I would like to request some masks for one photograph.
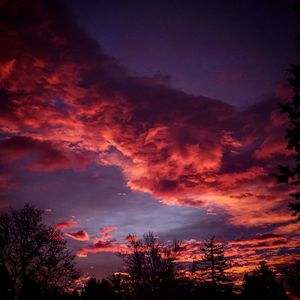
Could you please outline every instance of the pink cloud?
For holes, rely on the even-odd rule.
[[[130,77],[113,58],[103,53],[98,45],[71,23],[64,29],[59,20],[41,12],[52,11],[46,3],[44,9],[30,8],[35,17],[34,29],[28,17],[20,30],[25,34],[16,33],[15,24],[19,13],[14,13],[10,23],[3,23],[0,41],[2,48],[0,60],[4,62],[1,66],[4,71],[3,88],[4,101],[0,108],[0,128],[6,137],[0,141],[1,164],[19,164],[30,171],[54,171],[62,169],[82,170],[92,162],[95,156],[98,164],[119,166],[130,189],[149,193],[159,201],[168,205],[190,206],[211,211],[215,208],[222,209],[233,225],[251,227],[288,222],[292,219],[287,210],[279,209],[286,200],[290,191],[276,184],[271,175],[280,160],[286,158],[287,153],[282,152],[283,142],[276,133],[284,131],[284,125],[276,112],[278,102],[273,99],[260,103],[241,112],[226,103],[204,97],[195,97],[169,87],[165,78],[147,80]],[[230,72],[220,77],[224,82],[241,80],[242,75],[238,72]],[[66,61],[61,59],[63,53],[69,53]],[[33,42],[27,42],[29,33]],[[282,98],[282,91],[277,94]],[[23,8],[19,6],[20,14]]]
[[[6,80],[11,74],[14,68],[16,61],[17,60],[13,59],[4,63],[0,63],[0,84]]]
[[[70,219],[72,220],[68,220],[60,222],[54,225],[55,228],[59,230],[63,230],[69,228],[70,228],[78,226],[78,222],[75,220]]]
[[[100,234],[105,236],[109,236],[109,233],[113,231],[118,230],[118,227],[114,226],[108,226],[110,227],[105,227],[101,228],[101,230],[99,232]]]
[[[91,253],[95,253],[93,254],[99,253],[103,253],[107,252],[112,253],[120,253],[127,250],[127,245],[124,244],[106,240],[104,241],[100,239],[95,239],[94,243],[92,244],[87,247],[82,248],[77,251],[77,256],[80,257],[86,257]]]
[[[281,137],[283,136],[279,137],[274,136],[272,137],[268,137],[263,143],[260,148],[255,151],[253,156],[257,159],[269,159],[277,155],[283,156],[289,156],[294,154],[293,151],[287,149],[287,142]]]
[[[88,233],[84,230],[78,230],[80,231],[73,232],[69,232],[65,233],[65,235],[73,239],[81,241],[88,241],[90,239]]]
[[[92,244],[82,248],[77,251],[77,256],[80,257],[84,257],[88,256],[89,253],[100,253],[107,252],[116,253],[120,253],[124,251],[128,248],[126,244],[122,241],[117,242],[116,240],[112,239],[111,235],[109,234],[113,231],[118,230],[118,227],[114,226],[110,226],[108,227],[103,227],[99,232],[99,234],[103,236],[102,237],[94,239]]]

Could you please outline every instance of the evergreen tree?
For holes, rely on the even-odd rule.
[[[245,300],[261,299],[268,300],[286,300],[287,298],[284,290],[281,284],[277,282],[275,274],[269,267],[265,261],[261,261],[257,269],[252,272],[248,274],[245,274],[244,278],[242,294],[242,299]]]
[[[283,278],[284,284],[287,288],[289,290],[290,294],[294,296],[295,299],[300,299],[300,261],[296,261],[296,262],[287,266],[282,267],[280,270],[281,273]]]
[[[278,174],[274,174],[277,178],[278,183],[286,183],[291,185],[295,188],[299,186],[300,182],[300,63],[295,64],[291,64],[289,70],[291,76],[288,80],[292,87],[294,95],[291,102],[281,104],[282,110],[288,116],[289,122],[289,127],[287,130],[286,138],[288,143],[287,148],[295,152],[294,163],[288,166],[278,165]],[[295,202],[289,204],[290,209],[293,211],[293,215],[298,216],[298,219],[300,219],[300,193],[299,188],[290,195],[295,199]],[[300,16],[300,4],[295,8]],[[297,39],[300,40],[300,37]]]
[[[201,250],[205,253],[203,259],[201,263],[203,267],[202,278],[208,283],[215,285],[223,284],[228,283],[229,280],[225,274],[225,269],[228,267],[227,262],[224,256],[224,249],[222,244],[215,242],[215,237],[210,238],[212,239],[205,240],[203,249]]]
[[[222,244],[215,242],[215,236],[210,239],[204,241],[204,247],[201,249],[204,253],[204,258],[200,261],[194,262],[193,266],[195,270],[200,270],[201,277],[200,278],[201,284],[197,288],[197,292],[198,298],[216,300],[225,300],[234,298],[233,289],[231,283],[229,279],[226,275],[225,271],[228,266],[227,262],[224,256],[224,249]]]

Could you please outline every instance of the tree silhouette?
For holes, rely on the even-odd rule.
[[[278,174],[274,174],[277,178],[278,183],[286,183],[293,186],[295,188],[299,186],[300,182],[300,63],[295,64],[291,64],[290,67],[289,72],[291,76],[288,80],[291,85],[293,89],[293,96],[292,101],[282,104],[281,105],[283,113],[287,114],[289,121],[289,127],[287,130],[286,138],[288,142],[287,148],[295,152],[294,161],[293,165],[286,166],[280,165],[278,167]],[[290,195],[295,199],[295,203],[289,203],[289,208],[293,211],[293,215],[297,216],[300,220],[300,193],[299,188],[294,192]],[[296,5],[296,9],[300,16],[300,5]],[[297,39],[300,40],[300,37]]]
[[[170,289],[174,285],[175,277],[175,265],[174,263],[176,256],[177,243],[172,247],[167,246],[160,243],[153,233],[144,234],[143,239],[139,239],[134,235],[130,235],[126,238],[129,241],[130,247],[129,253],[122,255],[125,269],[128,273],[130,277],[130,281],[134,292],[133,299],[151,299],[162,298],[162,294],[166,292],[171,293]]]
[[[200,285],[198,289],[198,297],[206,299],[233,299],[233,291],[231,283],[229,278],[224,271],[228,268],[228,264],[224,256],[224,248],[222,244],[215,242],[215,237],[213,237],[204,241],[204,247],[201,249],[204,253],[203,259],[199,261],[195,261],[193,264],[194,271],[199,270],[200,272]]]
[[[259,299],[272,300],[283,300],[287,299],[285,292],[282,286],[277,282],[275,274],[269,267],[265,261],[261,261],[257,269],[250,273],[244,275],[242,294],[242,299],[247,300]]]
[[[12,281],[7,270],[5,266],[0,263],[0,299],[8,299],[10,292],[11,294],[12,288]]]
[[[215,237],[213,237],[204,241],[204,246],[201,250],[205,253],[203,259],[200,263],[202,266],[202,278],[208,283],[212,283],[213,285],[217,285],[221,284],[228,283],[229,280],[225,274],[225,269],[228,267],[227,262],[224,256],[224,249],[222,244],[215,242]]]
[[[95,278],[90,278],[86,283],[83,289],[81,294],[81,298],[84,300],[100,300],[98,299],[112,300],[119,299],[117,293],[115,293],[109,281],[104,279],[101,282],[96,280]]]
[[[71,285],[73,281],[79,274],[75,267],[74,260],[74,256],[66,246],[66,242],[62,237],[61,233],[50,226],[46,226],[42,221],[42,211],[27,204],[21,209],[10,209],[10,212],[0,214],[0,262],[6,269],[12,281],[13,294],[20,294],[25,298],[34,299],[30,295],[32,294],[56,292],[59,290],[63,290]]]
[[[282,269],[280,269],[281,274],[282,273],[285,286],[287,286],[288,289],[291,294],[295,296],[295,299],[300,299],[300,261],[298,261],[290,265],[282,267]]]

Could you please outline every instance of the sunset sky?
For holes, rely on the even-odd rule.
[[[77,254],[77,263],[85,273],[100,278],[120,269],[120,259],[116,254],[126,248],[126,235],[132,233],[139,235],[152,230],[163,241],[181,240],[185,247],[181,260],[187,262],[199,257],[198,249],[203,240],[214,236],[225,244],[227,257],[232,260],[232,271],[238,273],[250,269],[263,259],[275,265],[285,265],[300,258],[300,226],[287,208],[291,189],[277,183],[272,175],[279,164],[289,163],[293,154],[286,149],[285,132],[287,119],[280,111],[279,102],[289,101],[292,93],[287,81],[289,63],[299,62],[296,39],[300,29],[292,0],[262,1],[255,0],[141,1],[86,1],[82,0],[46,1],[30,0],[26,1],[0,0],[0,210],[4,211],[10,206],[21,207],[26,203],[30,203],[45,211],[45,220],[63,232],[68,244]]]

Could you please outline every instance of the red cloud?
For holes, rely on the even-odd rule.
[[[88,241],[90,239],[88,233],[85,231],[83,230],[82,230],[75,232],[71,232],[65,233],[65,235],[76,240],[83,241]]]
[[[288,160],[289,153],[285,150],[284,131],[286,119],[278,113],[277,100],[271,99],[240,112],[230,105],[208,98],[191,96],[163,85],[165,78],[132,78],[110,57],[102,53],[100,47],[73,24],[56,15],[59,9],[52,9],[50,2],[30,1],[28,10],[24,5],[13,6],[13,1],[6,1],[2,13],[12,17],[1,20],[0,87],[0,128],[2,136],[0,143],[0,165],[20,164],[32,171],[68,169],[82,169],[91,162],[93,152],[99,164],[120,166],[129,187],[134,190],[147,192],[165,204],[188,206],[205,209],[210,213],[216,210],[224,212],[232,224],[247,227],[258,227],[264,225],[278,225],[271,234],[261,235],[229,242],[227,246],[227,255],[236,261],[233,270],[237,273],[245,271],[262,259],[266,259],[275,264],[287,263],[297,256],[283,255],[279,252],[284,249],[293,250],[299,243],[299,239],[291,234],[299,229],[291,220],[290,212],[286,210],[286,199],[290,191],[285,187],[278,185],[270,175],[276,168],[279,162]],[[128,251],[126,243],[111,239],[110,233],[116,227],[108,227],[101,230],[102,237],[78,251],[77,256],[86,256],[91,253]],[[199,249],[201,242],[193,240],[183,242],[178,262],[189,262],[202,257]],[[14,186],[11,174],[0,174],[0,187],[6,190]],[[277,97],[287,101],[291,96],[289,88],[281,86],[277,91]],[[242,74],[232,73],[226,78],[222,75],[219,82],[230,83],[240,80]],[[54,225],[59,230],[79,226],[74,219]],[[65,234],[79,240],[89,240],[88,234],[82,230]],[[34,13],[35,18],[20,18],[24,11]],[[16,20],[20,25],[16,30]]]
[[[108,227],[104,227],[100,230],[99,234],[103,235],[102,236],[101,238],[96,238],[94,239],[92,244],[86,247],[82,248],[78,250],[77,255],[79,257],[85,257],[90,253],[101,253],[105,252],[120,253],[127,250],[127,245],[122,242],[118,242],[110,238],[112,237],[108,234],[111,232],[118,229],[118,227],[114,226],[110,226]]]
[[[71,220],[73,219],[65,221],[55,224],[54,227],[59,230],[63,230],[69,228],[75,227],[78,226],[78,222],[75,220]]]
[[[28,170],[54,170],[70,168],[81,169],[91,162],[91,151],[97,158],[99,164],[119,166],[131,189],[149,193],[165,204],[191,206],[211,211],[215,208],[221,208],[232,224],[250,227],[287,222],[292,219],[288,212],[280,208],[290,192],[284,187],[278,186],[270,175],[275,170],[279,161],[287,159],[286,152],[282,153],[283,139],[277,133],[283,130],[284,124],[273,117],[278,103],[272,99],[249,108],[241,112],[229,105],[216,100],[188,95],[155,81],[151,82],[130,77],[116,62],[113,58],[103,54],[97,43],[89,38],[71,22],[56,15],[58,10],[63,16],[63,11],[53,8],[50,3],[40,4],[35,8],[35,1],[28,3],[29,8],[6,3],[3,7],[3,13],[12,17],[1,21],[2,33],[0,37],[1,51],[0,58],[3,76],[0,113],[0,128],[4,137],[0,143],[1,164],[24,163]],[[33,12],[34,18],[18,18],[25,12]],[[235,80],[240,78],[240,74],[234,72],[231,77]],[[22,21],[17,31],[15,23]]]
[[[111,232],[119,229],[117,228],[119,227],[113,226],[108,226],[110,227],[105,227],[101,228],[100,232],[98,232],[102,235],[107,235]]]
[[[107,252],[114,253],[120,253],[127,250],[127,245],[123,244],[124,243],[119,243],[112,241],[99,239],[95,239],[93,244],[87,247],[82,248],[78,250],[77,255],[79,257],[86,257],[90,253],[103,253]]]
[[[4,63],[0,63],[0,84],[6,80],[9,77],[13,70],[15,65],[16,60],[14,59],[13,59],[9,61]]]
[[[280,132],[281,134],[276,133],[267,137],[260,147],[253,154],[256,159],[260,160],[267,159],[271,159],[277,156],[289,156],[294,155],[294,152],[288,149],[287,148],[287,142],[283,139],[284,133]]]

